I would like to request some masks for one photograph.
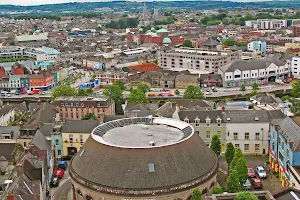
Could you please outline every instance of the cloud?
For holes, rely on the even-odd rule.
[[[0,0],[0,5],[6,4],[19,5],[27,6],[28,5],[34,5],[51,4],[63,3],[70,2],[101,2],[101,0],[8,0],[10,1],[4,0]]]

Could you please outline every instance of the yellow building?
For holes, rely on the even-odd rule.
[[[189,85],[198,86],[198,78],[197,76],[187,75],[177,75],[175,81],[175,88],[182,89],[184,89],[188,87]]]
[[[285,47],[288,48],[295,49],[300,48],[300,43],[285,43]]]
[[[61,134],[62,138],[63,150],[63,156],[72,155],[73,155],[79,151],[87,139],[94,128],[100,124],[100,122],[96,120],[70,120],[72,121],[67,121],[63,124]]]

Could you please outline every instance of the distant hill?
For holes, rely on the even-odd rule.
[[[88,12],[103,11],[111,9],[114,11],[119,11],[140,12],[143,7],[143,2],[121,1],[112,1],[108,2],[98,2],[76,3],[52,4],[48,5],[30,6],[0,5],[0,15],[12,15],[14,11],[18,14],[31,13],[51,13],[56,14],[69,13]],[[250,9],[273,8],[300,8],[300,0],[291,0],[285,1],[279,0],[275,0],[263,2],[232,2],[235,1],[248,1],[246,0],[233,0],[229,1],[221,0],[198,0],[194,1],[180,0],[178,1],[146,2],[148,9],[152,9],[156,7],[162,10],[197,10],[220,9],[218,8],[227,9],[244,9],[248,8]]]

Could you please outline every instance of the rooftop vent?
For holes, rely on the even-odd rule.
[[[154,141],[150,141],[149,143],[151,146],[155,146],[155,142]]]
[[[255,121],[259,121],[259,118],[257,117],[255,117]]]
[[[155,172],[154,163],[149,163],[148,166],[148,172],[153,173]]]
[[[230,121],[230,117],[229,118],[228,116],[227,121]]]

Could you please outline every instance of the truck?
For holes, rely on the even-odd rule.
[[[61,169],[66,170],[67,166],[67,162],[65,161],[60,161],[59,160],[58,165],[57,167]]]

